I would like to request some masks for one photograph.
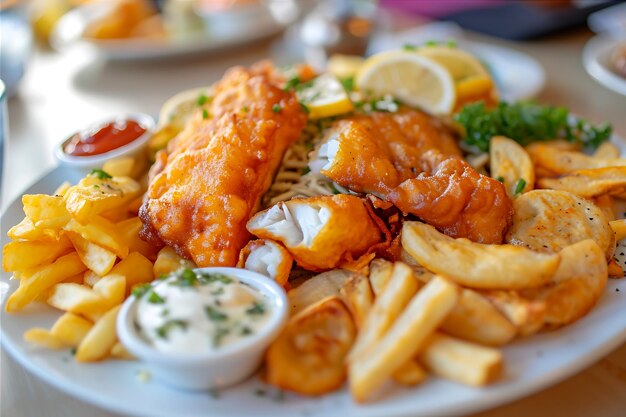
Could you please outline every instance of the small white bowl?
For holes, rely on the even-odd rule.
[[[179,355],[161,352],[154,348],[139,334],[134,322],[138,300],[131,295],[122,306],[117,319],[117,332],[121,342],[137,358],[147,363],[152,376],[156,379],[174,387],[192,390],[203,390],[226,387],[237,383],[249,377],[260,366],[265,350],[278,335],[285,324],[288,316],[287,299],[284,289],[274,281],[258,273],[238,268],[220,267],[197,268],[195,272],[220,273],[231,276],[261,292],[272,305],[272,316],[258,333],[251,335],[232,345],[217,351],[200,354]]]
[[[64,146],[75,134],[81,132],[76,132],[63,140],[54,148],[54,154],[57,160],[62,164],[88,173],[93,169],[100,168],[108,160],[116,158],[136,155],[146,147],[148,142],[152,135],[155,124],[154,118],[146,113],[124,113],[103,119],[89,125],[87,129],[94,127],[101,126],[119,119],[130,119],[134,120],[146,130],[140,137],[125,145],[107,152],[101,154],[89,156],[72,156],[64,152]]]

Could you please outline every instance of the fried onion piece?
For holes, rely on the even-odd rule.
[[[528,192],[534,188],[535,177],[534,166],[527,152],[520,144],[513,140],[503,136],[494,136],[490,142],[490,169],[491,177],[499,179],[504,183],[507,193],[511,198],[517,194]],[[524,184],[523,186],[519,187],[520,184]]]
[[[592,198],[607,194],[612,195],[623,195],[626,189],[626,166],[617,166],[613,167],[599,168],[592,169],[573,171],[557,178],[541,178],[538,182],[539,188],[545,188],[569,191],[579,196],[587,198]]]
[[[474,243],[466,239],[453,239],[444,235],[431,226],[418,222],[405,222],[402,231],[402,245],[406,251],[428,270],[447,277],[462,285],[474,288],[497,289],[517,289],[541,286],[549,281],[559,265],[560,258],[558,254],[547,254],[533,251],[523,247],[511,245],[491,245]]]
[[[615,236],[603,211],[590,201],[579,197],[567,191],[547,190],[533,190],[515,199],[514,204],[515,215],[512,227],[508,231],[506,241],[511,244],[523,246],[535,251],[551,253],[558,252],[568,246],[587,239],[593,239],[603,250],[607,259],[611,259],[615,248]]]
[[[305,395],[317,396],[331,392],[341,387],[346,377],[345,358],[356,336],[356,328],[348,310],[340,298],[335,296],[326,298],[302,311],[291,319],[281,334],[270,346],[266,354],[266,370],[267,382],[278,387]]]

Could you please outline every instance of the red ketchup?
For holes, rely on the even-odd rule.
[[[102,154],[121,147],[130,143],[142,135],[147,130],[136,121],[131,119],[119,119],[104,125],[100,125],[88,130],[79,132],[72,136],[63,146],[63,150],[66,154],[74,156],[89,156]]]

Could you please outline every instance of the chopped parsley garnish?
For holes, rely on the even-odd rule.
[[[179,327],[184,330],[186,330],[188,326],[187,322],[183,320],[170,320],[160,327],[156,329],[157,336],[164,339],[167,339],[169,331],[174,328]]]
[[[343,87],[347,92],[350,92],[354,90],[354,77],[346,77],[348,78],[343,78],[339,80]]]
[[[149,284],[141,284],[133,287],[132,291],[132,295],[136,297],[136,298],[140,298],[144,296],[147,292],[151,290],[152,286]]]
[[[222,287],[220,287],[215,290],[211,292],[212,293],[210,294],[215,296],[224,294],[224,288]]]
[[[445,44],[449,47],[452,48],[456,48],[457,46],[457,42],[454,40],[450,40]]]
[[[181,271],[179,278],[175,282],[176,284],[183,287],[188,287],[195,286],[198,281],[196,273],[192,270],[187,268]]]
[[[202,106],[207,103],[208,99],[208,97],[204,94],[202,93],[198,96],[197,101],[198,106]]]
[[[263,303],[258,301],[256,301],[253,305],[253,306],[247,309],[246,313],[250,315],[261,315],[265,313],[265,307]]]
[[[228,317],[227,315],[223,313],[211,306],[207,305],[206,307],[205,305],[205,314],[206,312],[208,318],[212,321],[225,321]]]
[[[467,145],[475,146],[482,151],[488,151],[490,140],[493,136],[500,135],[506,136],[523,145],[536,141],[546,141],[559,138],[582,144],[587,148],[594,149],[611,136],[612,128],[608,123],[594,126],[585,120],[573,116],[566,107],[560,107],[542,106],[532,102],[519,102],[512,104],[501,102],[496,108],[488,109],[483,102],[468,104],[458,113],[453,118],[465,128],[465,141]]]
[[[341,194],[341,190],[340,192],[335,186],[334,183],[331,183],[330,186],[331,190],[333,193],[334,194]]]
[[[170,311],[168,308],[166,308],[162,310],[161,316],[165,317],[169,315]]]
[[[241,329],[241,335],[247,335],[252,334],[252,329],[249,329],[251,328],[247,326],[243,326]]]
[[[242,109],[243,112],[246,113],[250,110],[249,109],[248,106],[243,106]]]
[[[207,110],[205,109],[202,110],[202,115],[203,119],[207,119],[209,118],[209,114]]]
[[[272,112],[276,113],[280,113],[282,111],[282,107],[278,104],[274,104],[272,107]]]
[[[224,284],[229,284],[233,282],[232,278],[226,275],[218,273],[203,273],[199,275],[199,278],[203,283],[220,282]]]
[[[307,166],[302,169],[301,174],[303,176],[307,174],[311,171],[309,167]]]
[[[418,49],[418,47],[417,46],[413,44],[407,44],[409,43],[402,45],[402,49],[408,51],[414,51]]]
[[[310,113],[310,109],[304,104],[301,102],[299,102],[300,106],[302,110],[305,114],[309,114]]]
[[[221,344],[223,338],[229,334],[230,334],[230,329],[226,328],[218,328],[213,336],[213,345],[217,347]]]
[[[70,350],[70,354],[74,356],[76,355],[77,349],[76,347],[72,347]]]
[[[294,77],[288,80],[283,89],[285,90],[283,91],[290,91],[296,89],[297,86],[300,85],[301,81],[299,77],[297,76]]]
[[[504,178],[502,176],[498,176],[497,178],[496,176],[496,180],[502,183],[504,183]]]
[[[515,196],[516,195],[521,193],[525,187],[527,183],[526,182],[523,178],[521,178],[516,182],[514,192]]]
[[[430,47],[437,46],[441,43],[440,42],[436,40],[429,40],[424,43],[424,46]]]
[[[109,179],[113,178],[112,176],[103,170],[101,169],[93,169],[90,174],[91,175],[93,175],[100,179]]]
[[[157,293],[153,290],[152,290],[149,295],[147,299],[148,302],[150,303],[157,304],[161,304],[165,303],[165,299],[163,298]]]

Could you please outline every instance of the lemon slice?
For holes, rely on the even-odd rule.
[[[309,118],[316,119],[334,116],[352,111],[353,105],[341,83],[333,76],[329,74],[323,74],[313,79],[311,85],[297,92],[298,100],[309,109]]]
[[[412,52],[402,51],[391,51],[375,55],[367,60],[358,72],[355,80],[358,88],[369,95],[382,95],[389,94],[408,105],[421,108],[435,114],[449,114],[456,102],[456,92],[453,79],[449,71],[444,67],[431,59]]]
[[[435,46],[433,47],[424,47],[420,48],[415,51],[418,55],[430,58],[446,68],[452,76],[455,82],[459,82],[467,78],[471,78],[480,76],[489,77],[488,72],[478,59],[468,52],[459,49],[443,46]]]

